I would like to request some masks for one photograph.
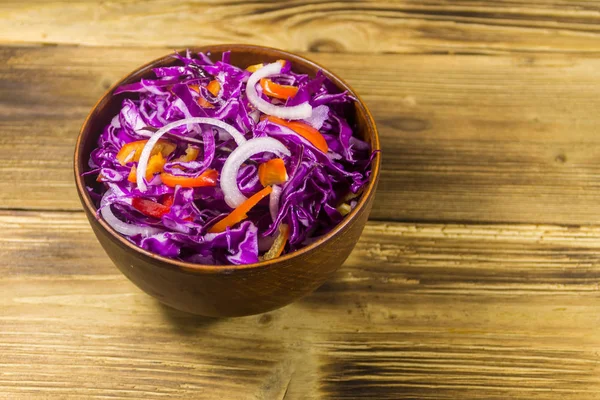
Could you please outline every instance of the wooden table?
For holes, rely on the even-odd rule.
[[[600,391],[600,2],[555,0],[509,1],[272,1],[31,1],[3,1],[0,5],[0,259],[0,399],[465,399],[599,399]],[[257,43],[297,51],[331,68],[362,94],[379,124],[384,154],[383,172],[371,219],[355,251],[334,279],[300,302],[267,314],[226,321],[195,317],[166,308],[136,288],[119,273],[97,243],[76,198],[71,167],[76,133],[92,105],[113,82],[136,66],[181,47],[227,42]]]

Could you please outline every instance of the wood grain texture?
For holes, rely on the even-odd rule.
[[[381,53],[400,52],[419,53],[446,52],[489,53],[541,51],[546,52],[599,52],[600,48],[600,6],[594,1],[530,1],[525,3],[511,0],[490,2],[482,1],[425,1],[415,0],[393,1],[303,1],[297,0],[275,1],[200,1],[174,2],[167,0],[141,1],[101,1],[80,0],[72,2],[37,0],[25,2],[3,1],[0,7],[0,40],[9,44],[38,43],[81,44],[96,46],[157,46],[178,47],[223,43],[250,43],[284,48],[299,51],[330,51],[364,53]]]
[[[600,397],[599,359],[600,333],[597,305],[599,295],[600,227],[567,228],[548,225],[542,226],[370,223],[353,254],[334,279],[300,302],[269,314],[229,320],[214,320],[186,315],[164,307],[142,293],[120,275],[96,243],[82,213],[60,212],[0,212],[0,257],[3,261],[0,289],[0,399],[76,398],[157,399],[163,398],[308,399],[450,399],[463,398],[592,399]]]
[[[600,223],[599,146],[600,138],[597,134],[600,84],[600,58],[557,55],[497,56],[407,55],[359,55],[308,53],[309,57],[325,65],[345,79],[361,94],[373,113],[380,131],[383,151],[383,171],[372,217],[381,220],[509,222],[529,223],[586,224]],[[80,210],[75,193],[71,169],[75,139],[81,123],[95,102],[111,84],[138,65],[167,53],[166,49],[132,49],[60,47],[6,48],[0,49],[0,164],[0,171],[9,178],[0,181],[0,208]]]
[[[369,399],[600,399],[600,207],[598,118],[600,83],[600,2],[583,0],[482,0],[226,1],[12,1],[0,1],[0,330],[0,399],[265,399],[274,400]],[[384,166],[371,222],[344,267],[315,293],[285,308],[263,315],[227,320],[195,317],[168,309],[134,287],[114,267],[94,237],[76,198],[71,169],[76,133],[92,105],[111,84],[132,69],[177,47],[236,42],[268,45],[298,51],[332,69],[357,89],[372,110],[381,132]]]

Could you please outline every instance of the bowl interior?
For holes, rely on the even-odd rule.
[[[371,115],[357,94],[341,79],[324,68],[313,62],[295,54],[271,48],[247,45],[220,45],[193,48],[189,50],[195,53],[200,52],[210,53],[212,61],[220,60],[224,51],[231,51],[230,63],[242,68],[258,63],[273,62],[279,59],[289,60],[295,72],[307,74],[313,78],[320,69],[341,91],[347,91],[357,99],[348,118],[350,125],[354,127],[356,135],[370,144],[373,151],[380,149],[377,131]],[[91,153],[97,145],[97,141],[104,128],[120,110],[122,102],[125,98],[136,98],[136,93],[125,93],[113,95],[114,90],[121,85],[136,82],[143,78],[154,78],[152,68],[177,64],[178,60],[171,54],[146,64],[125,77],[110,88],[94,107],[82,126],[76,146],[74,163],[76,186],[83,203],[92,213],[96,212],[95,204],[85,187],[96,187],[100,184],[95,181],[95,177],[87,175],[82,177],[81,174],[89,170],[88,161]],[[374,191],[379,173],[380,157],[378,153],[373,160],[370,181],[354,210],[336,227],[318,241],[295,252],[282,256],[281,258],[293,257],[297,254],[315,247],[332,236],[365,205],[367,197]],[[132,244],[109,227],[104,221],[100,219],[100,224],[120,240],[123,245],[151,257],[161,259],[167,263],[176,264],[190,270],[206,268],[218,268],[223,266],[211,266],[181,262],[150,253]],[[246,268],[268,264],[267,261],[235,267]],[[186,50],[181,50],[179,54],[184,54]]]

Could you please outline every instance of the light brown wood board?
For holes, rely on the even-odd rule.
[[[162,398],[223,399],[600,399],[599,262],[600,235],[598,118],[600,83],[600,3],[593,1],[310,1],[119,1],[4,1],[0,3],[0,261],[0,399],[157,399]],[[133,68],[176,49],[214,43],[255,43],[297,51],[338,73],[360,93],[376,118],[383,145],[383,172],[371,220],[351,258],[332,280],[303,300],[268,314],[228,320],[199,318],[168,309],[138,290],[117,271],[94,238],[75,195],[71,166],[76,134],[88,111],[108,87]]]

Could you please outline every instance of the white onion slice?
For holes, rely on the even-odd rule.
[[[228,132],[239,146],[246,141],[242,133],[232,126],[219,120],[212,118],[195,117],[193,118],[188,118],[173,122],[162,127],[151,136],[144,147],[139,160],[137,168],[137,176],[136,176],[138,188],[143,193],[147,188],[145,181],[146,170],[152,150],[160,138],[170,130],[183,125],[192,124],[203,124],[215,126]]]
[[[289,156],[291,155],[290,151],[278,140],[270,137],[261,137],[250,139],[238,147],[229,155],[225,162],[221,172],[220,181],[220,185],[225,197],[225,201],[229,207],[234,208],[238,207],[248,198],[242,194],[238,187],[237,180],[238,171],[242,164],[249,158],[256,154],[267,152],[275,153],[280,156],[282,155]]]
[[[250,102],[260,111],[266,114],[285,119],[294,120],[310,118],[312,114],[312,108],[308,102],[303,103],[295,106],[291,106],[287,107],[274,105],[266,101],[259,96],[256,90],[256,85],[260,79],[279,74],[281,71],[282,66],[277,62],[266,65],[259,69],[250,76],[246,85],[246,93]]]
[[[112,190],[108,190],[101,200],[101,214],[103,218],[114,230],[123,235],[132,236],[139,234],[146,237],[162,232],[161,229],[150,227],[143,227],[129,224],[118,219],[111,210],[111,204],[106,199],[112,194]]]
[[[277,215],[279,212],[279,207],[280,197],[282,192],[282,188],[281,187],[277,185],[273,185],[269,200],[269,209],[273,222],[276,220]]]

